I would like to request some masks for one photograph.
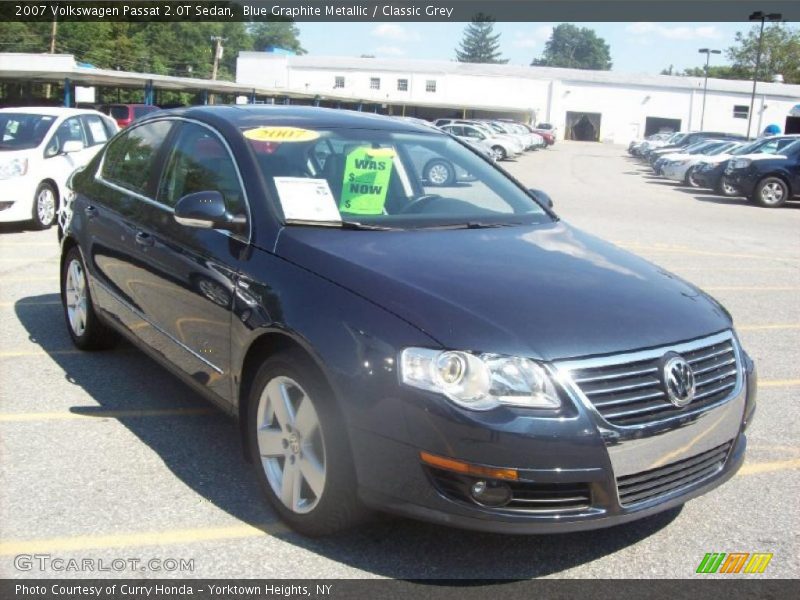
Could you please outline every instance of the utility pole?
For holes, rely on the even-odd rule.
[[[721,54],[721,50],[714,50],[707,48],[701,48],[697,52],[706,54],[707,58],[705,67],[704,78],[703,101],[702,105],[701,120],[700,131],[703,131],[705,109],[706,105],[707,85],[708,81],[710,58],[711,54]]]
[[[758,45],[753,80],[753,87],[751,97],[750,107],[748,113],[748,117],[747,138],[750,139],[751,131],[752,115],[754,108],[754,103],[762,50],[764,26],[766,21],[774,22],[782,19],[781,13],[770,13],[766,14],[760,10],[752,13],[749,17],[749,21],[760,21],[760,28]]]
[[[220,36],[211,36],[211,41],[215,43],[211,79],[216,80],[217,79],[219,63],[223,55],[224,49],[222,43],[227,40]],[[215,104],[215,95],[211,93],[209,100],[209,104]]]
[[[54,55],[55,51],[57,32],[57,19],[54,18],[52,22],[50,39],[49,48],[49,53]],[[52,88],[51,84],[49,82],[45,87],[45,95],[48,100],[51,94]]]

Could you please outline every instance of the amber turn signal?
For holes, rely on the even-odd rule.
[[[422,462],[430,466],[437,468],[480,477],[508,480],[516,481],[518,478],[518,472],[514,469],[510,469],[496,468],[474,465],[458,460],[437,456],[423,451],[419,453]]]

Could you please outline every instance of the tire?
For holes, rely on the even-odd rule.
[[[67,329],[73,342],[79,349],[87,351],[106,349],[112,347],[117,339],[116,334],[104,323],[100,320],[95,311],[87,278],[83,260],[77,245],[68,250],[62,267],[61,278],[61,297]]]
[[[455,180],[455,170],[452,165],[447,161],[439,159],[433,159],[426,164],[424,170],[424,176],[430,185],[435,186],[448,186],[453,184]]]
[[[700,187],[698,182],[694,178],[694,174],[697,166],[692,166],[687,170],[684,181],[687,186],[694,188]]]
[[[289,351],[270,357],[262,364],[254,378],[248,397],[247,432],[248,447],[260,486],[270,504],[283,520],[296,531],[309,536],[329,535],[346,529],[360,521],[365,512],[356,495],[356,476],[345,426],[331,393],[314,364],[299,351]],[[291,481],[286,481],[286,465],[292,465]],[[287,402],[292,410],[286,410]]]
[[[32,219],[33,225],[36,229],[43,230],[50,228],[56,220],[58,205],[58,196],[54,187],[50,183],[43,182],[37,188],[34,197],[32,212]]]
[[[507,156],[506,150],[501,146],[497,145],[492,147],[492,151],[494,155],[495,161],[506,160]]]
[[[727,197],[735,196],[739,194],[738,190],[728,183],[725,175],[722,175],[715,191],[720,195]]]
[[[763,207],[774,208],[782,206],[790,196],[789,186],[781,179],[777,177],[764,177],[756,186],[750,200]]]

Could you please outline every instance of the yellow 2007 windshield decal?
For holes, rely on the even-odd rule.
[[[244,137],[254,141],[264,142],[287,143],[293,143],[311,141],[320,137],[319,133],[315,131],[306,129],[292,127],[278,126],[265,126],[247,130],[243,132]]]
[[[357,148],[347,155],[343,177],[342,195],[339,206],[340,212],[347,213],[369,215],[383,214],[395,153],[392,148],[371,148],[366,146]]]

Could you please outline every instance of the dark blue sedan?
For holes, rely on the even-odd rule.
[[[67,327],[76,346],[86,350],[106,348],[122,335],[240,422],[246,454],[269,502],[285,521],[307,535],[327,534],[354,524],[369,507],[464,528],[513,533],[558,532],[611,526],[675,507],[729,480],[745,459],[745,430],[755,407],[755,365],[741,348],[728,312],[711,297],[667,271],[564,223],[552,211],[548,197],[525,187],[479,153],[450,136],[412,123],[353,112],[278,106],[189,108],[147,116],[114,137],[88,166],[73,176],[62,241],[61,290]],[[419,168],[433,156],[470,176],[434,186]]]

